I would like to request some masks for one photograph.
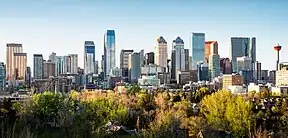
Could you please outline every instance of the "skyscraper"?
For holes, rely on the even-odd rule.
[[[204,62],[205,60],[205,34],[203,33],[192,33],[191,36],[191,42],[192,50],[191,48],[192,56],[192,68],[193,70],[197,69],[197,63],[200,62]]]
[[[214,55],[218,55],[218,42],[216,41],[206,41],[205,44],[205,59],[206,63],[209,63],[209,55],[212,55],[210,54]],[[214,49],[212,53],[211,51],[212,47]]]
[[[219,76],[220,74],[220,56],[218,54],[218,46],[217,41],[213,43],[211,43],[211,47],[210,45],[209,50],[210,53],[208,57],[209,57],[208,62],[209,60],[208,64],[209,62],[209,71],[210,79],[213,80],[214,78]]]
[[[254,79],[257,80],[262,80],[261,71],[262,71],[261,67],[261,63],[258,61],[257,60],[254,64]]]
[[[161,36],[157,39],[158,44],[155,49],[155,64],[156,64],[162,67],[166,68],[167,66],[168,53],[167,52],[167,43],[165,39]]]
[[[95,46],[93,41],[85,41],[84,46],[84,73],[87,74],[94,73],[95,59]]]
[[[137,82],[140,77],[141,73],[141,66],[140,57],[140,53],[133,52],[133,53],[129,55],[129,71],[131,82]]]
[[[237,66],[237,71],[236,69],[237,73],[238,73],[243,70],[251,70],[253,73],[252,68],[251,60],[252,62],[251,58],[244,56],[242,57],[237,57],[236,62],[237,60],[236,68]],[[252,76],[253,78],[253,75]]]
[[[146,53],[145,58],[146,61],[145,62],[146,65],[153,64],[155,64],[154,60],[155,56],[154,52],[148,52],[150,53]]]
[[[128,68],[129,64],[129,55],[133,53],[135,51],[133,50],[126,50],[122,49],[120,55],[120,69],[127,68]]]
[[[18,74],[14,74],[15,79],[17,79],[25,81],[26,74],[27,60],[27,53],[14,53],[14,69],[15,73],[18,72],[16,73]]]
[[[13,76],[15,70],[14,63],[14,53],[22,53],[23,51],[22,44],[10,43],[6,45],[6,74],[7,80],[11,80]]]
[[[42,54],[34,54],[33,57],[33,73],[34,79],[43,79],[43,62],[44,60]]]
[[[252,67],[256,60],[256,38],[254,37],[250,38],[246,37],[231,37],[230,52],[230,57],[229,57],[232,64],[232,72],[237,72],[237,57],[241,57],[245,56],[251,58],[251,65]]]
[[[232,73],[231,68],[231,63],[229,58],[220,58],[220,72],[223,74],[231,74]]]
[[[107,30],[104,36],[104,77],[106,80],[109,75],[111,69],[116,66],[116,60],[115,53],[116,49],[115,38],[116,40],[115,35],[115,31],[113,30]]]
[[[44,70],[43,78],[47,79],[51,76],[55,76],[55,71],[56,67],[55,69],[55,63],[49,60],[48,61],[44,61],[43,65],[45,66],[43,66]]]
[[[26,67],[25,81],[25,83],[29,88],[31,85],[31,68],[30,67]]]
[[[95,61],[95,69],[94,73],[97,74],[99,74],[99,62],[97,61]]]
[[[145,55],[144,50],[143,48],[139,53],[140,53],[140,57],[141,67],[144,66],[145,59]]]
[[[78,68],[78,55],[76,54],[69,54],[67,57],[67,72],[71,73],[72,74],[77,74]]]
[[[5,64],[2,62],[0,62],[0,92],[3,88],[4,89],[6,82],[6,78],[5,71],[6,73],[5,68]]]
[[[49,55],[49,59],[50,61],[55,63],[55,76],[58,76],[59,74],[59,70],[60,66],[59,68],[60,63],[58,63],[59,59],[58,61],[58,57],[57,57],[55,52],[53,52]]]
[[[173,41],[172,46],[173,50],[172,48],[171,61],[171,79],[176,79],[176,78],[178,71],[182,71],[185,70],[185,55],[184,42],[182,38],[178,37],[174,40]]]
[[[189,49],[185,49],[184,51],[185,55],[185,70],[188,71],[189,69]]]

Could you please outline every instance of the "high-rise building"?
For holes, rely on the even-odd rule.
[[[189,56],[189,70],[192,70],[192,56]]]
[[[55,76],[55,63],[49,60],[48,61],[44,61],[44,67],[43,65],[44,71],[44,73],[43,78],[47,79],[48,78],[51,76]]]
[[[189,49],[185,49],[184,51],[185,55],[185,69],[186,71],[189,70]]]
[[[273,70],[269,71],[269,82],[275,84],[276,80],[276,70]]]
[[[197,63],[200,62],[204,62],[205,60],[205,33],[192,33],[191,36],[191,42],[192,50],[191,48],[192,56],[192,70],[197,69]]]
[[[218,55],[218,42],[216,41],[206,41],[205,44],[205,59],[206,63],[209,63],[209,55],[212,55],[210,54],[214,55]],[[213,53],[211,50],[213,47]]]
[[[217,78],[220,74],[220,57],[218,53],[218,45],[217,41],[209,41],[205,43],[205,59],[206,57],[207,52],[206,54],[206,52],[209,51],[210,53],[208,55],[208,60],[205,62],[208,62],[209,68],[209,75],[211,80],[213,80],[216,76]],[[208,46],[209,45],[211,46]]]
[[[84,46],[84,73],[87,74],[94,73],[95,59],[95,46],[93,41],[85,41]]]
[[[223,74],[231,74],[232,73],[231,68],[231,63],[229,58],[220,58],[220,72]]]
[[[184,42],[182,38],[178,37],[174,40],[173,41],[172,46],[173,50],[172,48],[171,61],[171,79],[176,79],[177,73],[180,71],[184,71],[185,69],[185,55]]]
[[[148,52],[150,53],[146,53],[145,58],[146,59],[145,64],[147,65],[151,64],[155,64],[154,59],[155,59],[155,55],[154,52]]]
[[[140,57],[140,53],[133,52],[133,53],[129,55],[129,70],[130,78],[131,82],[138,82],[136,81],[140,78],[141,72],[141,66]]]
[[[14,63],[14,53],[22,53],[23,51],[22,44],[10,43],[6,45],[6,76],[7,80],[11,80],[13,78],[15,70]]]
[[[242,57],[237,57],[236,62],[237,60],[237,65],[236,63],[237,69],[237,73],[238,73],[243,70],[252,70],[251,58],[244,56]]]
[[[43,66],[43,61],[44,63],[43,55],[41,54],[34,54],[33,57],[33,73],[34,79],[43,79],[43,69],[44,71]]]
[[[69,59],[68,61],[68,56],[59,56],[59,63],[60,71],[59,69],[60,73],[58,74],[67,74],[68,72],[68,63]],[[47,60],[50,62],[53,62],[49,60]]]
[[[158,43],[156,47],[155,48],[155,64],[156,64],[165,68],[167,67],[167,61],[168,57],[167,48],[167,43],[165,39],[161,36],[157,39],[157,41]]]
[[[104,36],[104,77],[106,80],[109,75],[110,71],[113,67],[116,67],[116,59],[115,54],[116,48],[115,31],[113,30],[107,30]]]
[[[49,60],[55,63],[56,66],[54,67],[56,67],[55,72],[56,70],[55,75],[58,76],[59,74],[59,67],[60,69],[59,65],[61,65],[57,62],[59,61],[57,56],[55,52],[52,52],[49,56]]]
[[[99,62],[97,61],[95,61],[95,69],[94,73],[97,74],[99,74]]]
[[[101,72],[104,72],[104,55],[102,55],[101,58]]]
[[[31,85],[31,68],[30,67],[26,67],[25,81],[25,83],[29,88]]]
[[[6,73],[5,68],[5,64],[2,62],[0,62],[0,91],[3,90],[6,84],[6,76],[5,71]]]
[[[198,62],[197,67],[197,75],[198,81],[209,81],[209,69],[207,65],[207,63],[203,62],[205,63],[201,62]]]
[[[258,61],[257,60],[254,64],[254,79],[257,80],[262,80],[261,75],[261,71],[262,71],[261,67],[261,63]]]
[[[145,54],[143,49],[139,52],[140,54],[140,61],[141,67],[144,66],[145,60]]]
[[[251,67],[256,60],[256,38],[254,37],[250,38],[244,37],[231,37],[230,52],[230,57],[229,57],[232,64],[232,72],[237,72],[237,57],[241,57],[246,56],[250,58],[251,58]]]
[[[77,74],[78,68],[78,55],[76,54],[69,54],[67,57],[67,72],[71,73],[72,74]],[[94,67],[95,69],[95,64]]]
[[[135,51],[133,50],[126,50],[122,49],[120,55],[120,69],[124,68],[128,68],[129,64],[129,55]]]
[[[15,79],[17,79],[25,81],[26,70],[27,64],[27,53],[14,53],[14,65],[15,73],[17,69],[18,74],[16,76],[15,74]]]
[[[269,79],[269,71],[267,70],[261,70],[261,80],[268,81]]]

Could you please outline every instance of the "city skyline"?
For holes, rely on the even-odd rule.
[[[95,2],[79,2],[73,1],[67,2],[47,1],[37,2],[27,1],[23,2],[15,0],[11,2],[2,2],[0,6],[0,48],[4,50],[0,54],[0,62],[6,62],[6,58],[5,51],[7,43],[18,43],[23,44],[23,50],[27,53],[28,63],[27,65],[33,68],[33,54],[43,54],[44,59],[48,59],[49,54],[53,52],[60,56],[66,55],[72,53],[78,54],[79,66],[83,68],[84,61],[83,48],[84,41],[89,40],[94,41],[96,60],[101,61],[101,55],[103,55],[103,35],[106,30],[112,29],[116,31],[116,66],[119,66],[120,54],[121,49],[132,49],[139,51],[144,48],[145,52],[155,52],[154,48],[157,44],[157,37],[162,36],[166,39],[168,47],[168,57],[171,58],[172,42],[178,35],[185,41],[185,48],[191,50],[190,41],[190,32],[196,32],[205,33],[205,40],[217,41],[219,45],[219,55],[224,58],[229,57],[229,47],[230,37],[256,37],[257,57],[256,59],[262,63],[263,69],[275,69],[276,52],[272,49],[276,42],[283,46],[281,53],[285,53],[288,42],[285,38],[287,30],[287,17],[280,16],[288,12],[285,8],[285,1],[278,1],[274,2],[254,0],[246,3],[240,2],[215,2],[207,0],[203,2],[190,1],[183,1],[180,3],[176,1],[159,2],[145,1],[136,2],[130,1],[121,2],[113,1],[105,2],[101,1]],[[288,55],[281,54],[280,63],[288,59]],[[192,12],[202,8],[211,10]],[[168,11],[172,6],[174,10]]]

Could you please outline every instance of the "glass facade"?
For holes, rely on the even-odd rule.
[[[197,63],[200,62],[204,61],[205,59],[205,34],[203,33],[192,33],[191,36],[191,42],[192,50],[191,48],[192,54],[192,68],[193,70],[197,69]]]
[[[95,59],[95,46],[93,41],[85,41],[85,45],[84,48],[85,46],[84,55],[84,73],[86,74],[90,73],[94,73]],[[89,55],[89,59],[88,57]]]
[[[116,66],[115,52],[116,48],[115,41],[115,31],[113,30],[107,30],[104,36],[104,73],[106,80],[112,68]]]
[[[172,66],[171,73],[171,78],[174,79],[176,78],[176,75],[178,71],[182,71],[185,70],[185,55],[184,42],[182,38],[178,37],[174,40],[173,39],[172,48],[173,46],[172,55],[172,64],[171,62]]]
[[[5,72],[5,66],[3,62],[0,62],[0,90],[5,87],[6,81],[5,82],[6,77]]]

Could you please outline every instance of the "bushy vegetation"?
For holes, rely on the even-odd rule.
[[[125,130],[137,130],[137,135],[129,135],[129,137],[194,137],[201,134],[207,137],[217,136],[218,132],[224,132],[228,135],[236,137],[253,137],[269,135],[268,131],[272,131],[278,135],[287,136],[288,115],[285,98],[268,99],[251,96],[238,96],[222,90],[211,94],[206,88],[199,89],[196,93],[189,93],[177,92],[175,93],[158,91],[153,93],[149,93],[134,86],[125,93],[120,94],[115,91],[106,93],[97,91],[77,93],[72,91],[69,95],[46,92],[42,94],[34,94],[31,99],[23,103],[12,103],[8,100],[4,100],[1,104],[0,116],[1,118],[1,126],[0,137],[7,138],[30,138],[35,137],[39,138],[62,137],[72,138],[99,137],[128,137],[128,134],[123,134],[116,131],[115,126],[112,130],[106,124],[114,124],[118,126],[125,126]]]

